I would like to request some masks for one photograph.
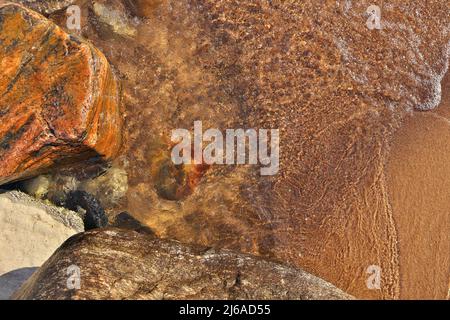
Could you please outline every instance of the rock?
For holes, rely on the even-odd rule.
[[[121,199],[125,197],[128,189],[128,179],[126,171],[124,169],[116,167],[111,167],[100,175],[94,178],[81,180],[78,188],[91,194],[101,202],[103,206],[111,207],[117,204]]]
[[[113,32],[122,36],[129,37],[133,37],[137,35],[137,30],[130,19],[130,17],[125,13],[126,9],[122,1],[112,0],[102,1],[93,1],[93,10],[95,14],[98,18],[101,23],[107,25],[111,28]]]
[[[142,233],[153,235],[154,235],[154,232],[148,227],[144,225],[127,212],[121,212],[116,216],[114,222],[110,225],[113,227],[130,230],[133,230],[137,232]]]
[[[76,190],[68,193],[65,203],[64,207],[68,208],[68,209],[77,211],[81,209],[83,210],[83,220],[85,229],[88,230],[98,228],[106,227],[108,223],[108,219],[103,208],[98,200],[90,194],[84,191]]]
[[[0,300],[8,300],[14,292],[18,290],[23,283],[39,268],[33,267],[30,268],[23,268],[12,271],[2,275],[0,275]]]
[[[62,170],[57,169],[48,174],[35,177],[16,184],[15,186],[26,193],[41,199],[45,198],[50,200],[55,203],[62,204],[64,203],[69,192],[77,190],[85,191],[95,197],[102,205],[110,208],[120,202],[126,195],[128,184],[127,173],[123,168],[115,167],[105,167],[105,164],[99,164],[94,168],[89,168],[87,164],[84,162],[65,168]]]
[[[204,248],[185,246],[175,241],[163,240],[140,234],[136,232],[116,229],[105,229],[92,231],[74,236],[64,243],[55,253],[21,288],[12,298],[17,299],[351,299],[352,297],[324,281],[299,269],[295,269],[259,258],[224,250],[215,251]],[[67,270],[71,266],[79,267],[80,285],[79,290],[67,288],[68,279]]]
[[[100,157],[106,160],[113,158],[118,152],[121,142],[121,119],[119,109],[119,89],[114,75],[106,59],[100,51],[84,40],[67,34],[60,28],[36,12],[16,4],[0,5],[0,93],[0,184],[21,180],[38,175],[55,166],[95,157]]]
[[[38,12],[44,14],[50,14],[55,12],[66,8],[70,5],[76,1],[74,0],[19,0],[13,0],[8,2],[18,3],[21,4]]]
[[[8,298],[14,289],[23,282],[29,273],[30,268],[38,267],[47,260],[60,245],[69,237],[84,230],[82,219],[74,212],[61,208],[51,206],[36,200],[21,192],[12,191],[0,194],[0,298],[4,299]]]
[[[41,175],[32,179],[26,180],[22,182],[19,184],[20,190],[22,190],[26,193],[38,199],[44,199],[48,192],[49,184],[50,186],[50,181],[49,177],[45,175]]]
[[[172,161],[170,153],[166,150],[153,155],[152,164],[150,168],[155,190],[160,197],[167,200],[175,201],[184,199],[193,192],[209,168],[209,165],[203,164],[198,165],[194,164],[184,165],[175,165]]]

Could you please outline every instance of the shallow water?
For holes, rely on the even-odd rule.
[[[246,3],[234,1],[109,1],[108,7],[117,11],[119,16],[107,14],[101,3],[94,8],[89,1],[78,1],[83,10],[82,36],[89,39],[104,52],[122,79],[126,142],[121,156],[115,165],[125,168],[128,175],[129,187],[125,200],[109,210],[113,215],[125,209],[151,227],[159,236],[212,246],[225,247],[266,256],[306,269],[358,297],[371,298],[397,298],[401,296],[402,262],[398,241],[399,232],[411,233],[416,231],[397,227],[389,198],[385,167],[394,134],[402,125],[404,117],[412,113],[435,108],[439,104],[441,93],[440,82],[448,67],[449,51],[449,3],[444,1],[392,1],[382,4],[382,30],[369,30],[366,26],[368,1],[255,1]],[[186,178],[178,181],[173,177],[181,172],[170,166],[170,131],[177,128],[192,128],[194,120],[202,120],[205,128],[279,128],[281,133],[281,172],[273,177],[261,177],[256,166],[213,166],[209,168],[184,168],[181,173]],[[382,271],[381,290],[368,290],[366,269],[371,265],[379,265]],[[58,12],[50,17],[64,26],[64,14]],[[444,268],[438,263],[431,268]]]

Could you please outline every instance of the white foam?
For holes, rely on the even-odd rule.
[[[440,104],[442,95],[442,91],[441,84],[442,80],[447,72],[449,67],[450,43],[450,41],[444,49],[443,59],[446,59],[443,61],[444,66],[439,73],[432,71],[430,78],[422,83],[430,87],[430,94],[427,100],[423,102],[416,106],[416,110],[425,111],[431,110],[435,108]]]

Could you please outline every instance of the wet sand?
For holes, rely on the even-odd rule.
[[[387,168],[389,194],[399,241],[400,285],[400,297],[406,299],[442,299],[447,296],[450,271],[450,138],[450,121],[440,115],[450,115],[450,77],[446,77],[443,87],[443,101],[435,112],[415,112],[405,120],[402,127],[395,136]]]

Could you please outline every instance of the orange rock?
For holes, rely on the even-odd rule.
[[[27,178],[41,173],[56,165],[99,156],[107,160],[113,158],[119,151],[121,140],[121,128],[122,124],[119,108],[119,89],[114,75],[106,59],[100,51],[87,42],[67,34],[60,28],[36,12],[16,4],[7,4],[0,7],[0,184]]]

